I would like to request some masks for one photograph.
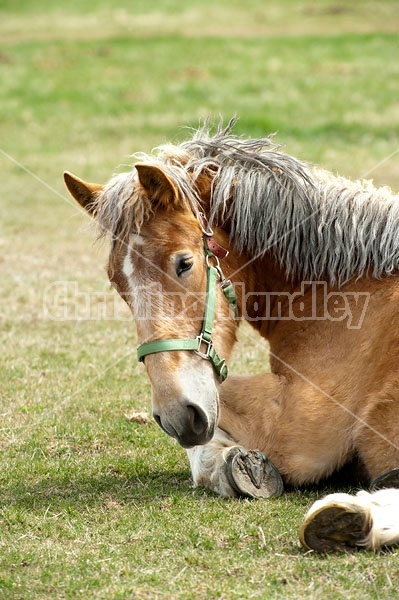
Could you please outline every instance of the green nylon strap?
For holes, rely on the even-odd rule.
[[[227,377],[228,373],[228,369],[224,359],[221,359],[216,352],[214,346],[212,345],[209,352],[209,358],[213,367],[219,378],[220,382],[223,382]]]
[[[218,272],[215,267],[209,265],[208,269],[207,280],[207,286],[205,308],[203,323],[201,334],[205,340],[210,342],[212,333],[215,313],[216,303],[216,285],[218,277]]]
[[[197,352],[205,358],[209,359],[214,369],[221,381],[225,380],[228,373],[226,364],[224,359],[220,359],[211,343],[205,341],[200,335],[196,338],[188,339],[169,339],[157,340],[143,344],[137,348],[137,357],[140,362],[144,361],[145,356],[165,351],[188,350],[193,350]],[[204,343],[207,345],[205,353],[202,349]]]
[[[229,303],[232,307],[234,311],[234,315],[236,319],[239,317],[239,314],[237,302],[237,297],[235,292],[234,287],[231,281],[227,280],[227,284],[225,285],[224,286],[222,281],[222,288],[223,292]]]
[[[143,362],[146,355],[165,351],[178,350],[198,350],[199,343],[197,337],[192,339],[165,339],[157,340],[143,344],[137,348],[137,357],[140,362]]]

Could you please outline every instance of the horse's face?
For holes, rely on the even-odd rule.
[[[205,307],[207,274],[202,232],[199,222],[190,209],[172,201],[175,191],[170,189],[160,198],[160,187],[165,186],[165,179],[160,180],[158,171],[154,171],[149,178],[148,172],[137,181],[151,202],[154,196],[158,200],[152,204],[152,216],[144,222],[138,233],[133,230],[125,237],[115,243],[109,259],[108,272],[110,280],[130,308],[136,323],[139,343],[143,344],[154,340],[195,338],[201,330]],[[176,439],[185,448],[208,442],[212,438],[218,419],[219,406],[217,381],[211,364],[192,351],[167,351],[146,355],[145,364],[152,386],[152,405],[154,417],[163,430]],[[235,328],[226,299],[218,292],[214,327],[212,338],[219,355],[226,357],[230,352],[234,339]],[[88,202],[82,203],[82,182],[79,182],[79,194],[67,176],[67,185],[74,196],[86,209],[92,205]]]
[[[200,333],[204,307],[204,297],[206,289],[206,273],[201,231],[195,219],[190,214],[157,210],[154,218],[143,227],[139,235],[133,233],[126,244],[121,244],[110,258],[108,270],[110,280],[131,308],[137,327],[139,344],[161,339],[195,338]],[[145,364],[152,386],[152,399],[153,415],[160,426],[184,446],[191,446],[204,443],[212,437],[218,417],[218,394],[212,367],[209,362],[202,359],[193,352],[185,351],[167,351],[145,356]]]

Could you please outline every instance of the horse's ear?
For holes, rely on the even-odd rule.
[[[78,203],[84,209],[91,215],[93,214],[98,193],[104,188],[101,184],[89,183],[81,179],[66,171],[64,174],[64,180],[67,187],[72,196]]]
[[[150,200],[165,206],[176,203],[178,199],[178,192],[176,187],[172,180],[165,174],[161,168],[153,165],[141,164],[135,164],[138,174],[139,182]]]

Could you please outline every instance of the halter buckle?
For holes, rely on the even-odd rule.
[[[213,346],[213,344],[211,340],[207,340],[204,338],[202,333],[195,338],[198,340],[198,347],[195,351],[200,357],[205,359],[210,360],[210,353]],[[200,349],[205,346],[205,352]]]

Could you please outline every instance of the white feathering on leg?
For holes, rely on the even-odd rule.
[[[399,542],[399,489],[384,489],[371,493],[362,491],[357,494],[363,505],[365,501],[369,504],[372,521],[372,527],[369,533],[361,545],[368,549],[377,549],[387,545],[391,545]]]

